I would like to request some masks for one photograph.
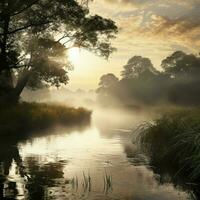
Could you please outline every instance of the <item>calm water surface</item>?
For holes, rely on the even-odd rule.
[[[150,120],[148,116],[145,116],[141,113],[136,113],[117,111],[104,111],[94,111],[91,125],[82,129],[67,130],[57,129],[50,131],[48,135],[38,137],[34,136],[26,141],[20,141],[16,144],[5,142],[1,142],[1,151],[0,160],[1,164],[0,177],[0,199],[32,199],[36,200],[45,199],[72,200],[76,199],[95,200],[105,199],[108,200],[183,200],[187,199],[187,194],[169,184],[159,185],[156,179],[159,176],[154,174],[145,163],[145,158],[137,152],[136,148],[131,141],[134,136],[133,130],[137,125],[146,120]]]

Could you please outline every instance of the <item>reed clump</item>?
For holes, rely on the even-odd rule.
[[[183,183],[188,184],[192,184],[199,183],[200,179],[200,109],[186,109],[165,113],[161,118],[156,120],[151,123],[145,123],[139,128],[140,132],[138,139],[143,152],[145,152],[149,159],[150,165],[152,165],[157,172],[162,175],[170,175],[173,180],[176,184]]]
[[[61,105],[48,104],[44,103],[20,103],[16,105],[0,105],[0,133],[12,133],[18,131],[30,131],[39,129],[39,130],[51,127],[55,125],[69,126],[71,125],[89,123],[91,115],[91,111],[87,110],[83,108],[74,108]]]

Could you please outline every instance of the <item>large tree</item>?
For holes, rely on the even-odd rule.
[[[117,27],[113,21],[97,15],[90,15],[88,10],[87,1],[69,0],[2,0],[0,3],[0,101],[17,101],[23,89],[27,86],[33,88],[37,88],[46,85],[53,85],[58,87],[61,84],[66,84],[69,80],[67,73],[71,66],[67,59],[67,49],[75,46],[95,52],[96,54],[107,58],[114,49],[111,45],[110,39],[114,38],[117,31]]]
[[[96,91],[97,93],[101,95],[105,95],[105,96],[109,94],[111,91],[111,89],[115,88],[117,85],[119,81],[119,80],[114,74],[110,73],[106,74],[105,74],[100,77],[99,86],[99,87]]]
[[[164,75],[165,73],[168,77],[168,91],[167,91],[170,102],[180,105],[194,105],[199,105],[200,103],[200,57],[196,55],[192,54],[188,54],[184,52],[180,51],[176,51],[170,55],[165,59],[162,62],[162,66],[164,70]]]
[[[132,58],[128,60],[127,64],[124,66],[124,70],[121,73],[123,79],[130,79],[144,77],[148,77],[156,74],[157,72],[152,63],[150,59],[149,58],[145,58],[140,56],[133,56]]]
[[[117,84],[119,80],[114,74],[110,73],[102,75],[100,79],[99,86],[103,88],[107,88],[112,87],[112,86]]]
[[[184,80],[192,78],[193,79],[200,78],[200,57],[193,54],[186,54],[185,52],[179,51],[177,51],[173,53],[165,59],[163,60],[161,65],[164,70],[165,74],[169,75],[172,78],[178,78],[180,77],[186,79]]]

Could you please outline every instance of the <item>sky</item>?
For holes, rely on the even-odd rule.
[[[90,10],[91,14],[98,14],[104,17],[109,18],[116,22],[119,29],[119,32],[116,39],[112,41],[113,46],[117,48],[117,51],[112,54],[108,60],[106,60],[82,49],[73,49],[70,53],[70,58],[74,66],[74,70],[69,73],[70,81],[67,87],[74,90],[79,88],[88,90],[97,88],[100,77],[104,74],[109,73],[113,73],[120,78],[120,71],[122,71],[123,67],[132,56],[139,55],[150,58],[157,69],[160,69],[160,64],[163,59],[175,51],[180,50],[190,53],[198,54],[200,50],[200,0],[94,0],[90,5]]]

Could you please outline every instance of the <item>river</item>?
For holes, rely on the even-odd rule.
[[[160,176],[153,173],[144,156],[139,153],[132,141],[134,137],[134,129],[141,123],[145,121],[151,120],[151,116],[140,112],[105,109],[100,109],[93,111],[91,124],[85,127],[69,129],[60,128],[56,128],[42,135],[34,134],[29,139],[16,142],[18,143],[1,142],[1,151],[0,160],[1,164],[0,177],[0,199],[27,199],[40,200],[44,199],[73,200],[77,199],[94,200],[177,200],[184,200],[188,199],[188,194],[179,188],[175,188],[172,184],[160,184],[157,180]]]

